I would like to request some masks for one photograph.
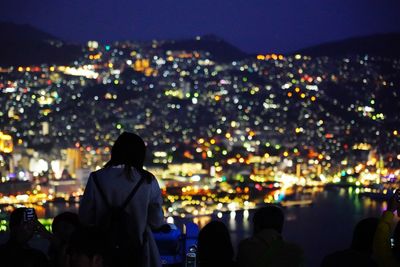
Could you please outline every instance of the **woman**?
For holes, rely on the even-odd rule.
[[[138,135],[131,133],[125,132],[118,137],[112,148],[110,161],[101,169],[90,174],[80,205],[79,214],[82,223],[92,225],[101,225],[102,221],[109,211],[109,206],[121,206],[132,192],[134,187],[138,188],[124,210],[135,220],[134,230],[140,238],[143,245],[143,257],[141,261],[143,266],[161,266],[160,256],[154,239],[151,230],[159,229],[164,223],[164,219],[162,207],[162,202],[161,191],[157,181],[153,175],[143,169],[146,147],[142,139]]]

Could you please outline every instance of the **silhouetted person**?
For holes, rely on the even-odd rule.
[[[217,221],[212,221],[205,226],[199,233],[198,240],[198,256],[199,266],[204,267],[216,267],[223,266],[227,267],[234,266],[233,258],[234,252],[229,232],[227,228],[224,223]]]
[[[66,266],[73,267],[105,267],[105,261],[106,245],[104,233],[99,229],[95,227],[80,227],[73,232],[68,242]]]
[[[33,237],[35,230],[37,227],[36,217],[28,221],[25,215],[27,208],[17,208],[11,213],[9,221],[9,227],[10,233],[9,240],[4,244],[0,246],[0,265],[3,267],[44,267],[49,266],[48,261],[44,253],[38,250],[32,248],[28,245],[28,241]]]
[[[377,266],[376,262],[372,259],[373,245],[374,234],[375,234],[378,224],[379,218],[372,217],[361,220],[356,226],[354,230],[353,235],[352,242],[350,248],[345,250],[336,252],[325,257],[321,265],[322,267],[345,266],[367,266]]]
[[[284,221],[284,215],[282,209],[274,205],[268,205],[268,206],[258,209],[254,215],[253,220],[254,233],[253,236],[240,242],[238,252],[237,261],[238,267],[250,267],[289,266],[303,266],[303,252],[301,248],[294,244],[289,243],[283,240],[282,236],[282,232]]]
[[[134,218],[134,225],[130,231],[131,234],[139,238],[142,245],[142,251],[132,251],[137,257],[141,257],[142,265],[147,266],[156,267],[161,266],[161,259],[153,236],[150,230],[160,228],[164,223],[164,217],[162,207],[162,201],[161,190],[155,177],[150,173],[143,169],[143,165],[145,157],[146,147],[142,139],[138,135],[131,133],[125,132],[118,137],[112,148],[110,161],[106,164],[104,168],[90,174],[80,205],[79,212],[79,216],[82,222],[89,225],[101,225],[104,220],[105,215],[110,211],[110,207],[121,207],[123,202],[126,202],[136,186],[138,188],[133,197],[128,203],[124,210]]]
[[[383,212],[378,224],[375,234],[373,244],[373,256],[379,266],[389,267],[396,266],[400,266],[400,261],[398,257],[398,244],[399,239],[398,232],[399,231],[397,228],[394,234],[394,249],[392,249],[391,244],[392,225],[394,220],[394,213],[397,209],[397,213],[399,217],[400,205],[400,191],[396,190],[395,194],[391,197],[387,204],[387,210]]]
[[[52,238],[48,253],[50,258],[50,262],[52,266],[62,267],[66,266],[66,250],[67,244],[72,234],[80,225],[79,218],[76,213],[68,212],[63,212],[55,217],[53,220],[52,225],[53,238]]]

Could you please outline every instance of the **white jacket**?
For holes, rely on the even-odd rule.
[[[144,248],[145,254],[145,262],[144,266],[155,267],[161,266],[161,262],[160,257],[151,229],[156,229],[164,224],[164,217],[162,207],[162,200],[161,191],[157,181],[154,177],[150,184],[145,180],[140,186],[125,210],[136,218],[139,233],[147,233],[147,241]],[[123,165],[99,169],[96,173],[98,182],[105,194],[109,203],[114,206],[121,206],[136,184],[139,182],[141,175],[136,169],[132,168],[132,173],[133,179],[126,179]],[[105,214],[107,210],[107,208],[96,185],[93,180],[93,173],[91,173],[88,180],[79,208],[79,216],[83,224],[98,224]]]

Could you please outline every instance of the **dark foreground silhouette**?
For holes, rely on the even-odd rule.
[[[158,267],[164,265],[194,267],[235,267],[276,267],[280,266],[295,267],[304,266],[303,250],[299,246],[284,239],[284,224],[285,218],[283,210],[275,205],[266,205],[255,211],[252,221],[254,231],[251,237],[241,241],[237,249],[236,258],[228,229],[224,223],[217,221],[210,222],[198,234],[198,226],[188,224],[184,232],[164,222],[161,191],[156,178],[143,168],[146,151],[146,144],[137,134],[124,132],[116,141],[112,148],[110,161],[101,169],[90,174],[80,206],[79,215],[68,212],[60,214],[53,219],[52,232],[47,231],[39,222],[33,208],[18,208],[11,213],[9,221],[9,238],[6,243],[0,246],[0,265],[7,267],[115,267]],[[360,221],[355,228],[352,242],[349,248],[326,256],[321,266],[400,266],[400,228],[399,223],[392,234],[392,226],[395,212],[400,210],[400,192],[396,191],[381,218],[368,218]],[[50,243],[47,254],[30,247],[28,243],[35,233]]]

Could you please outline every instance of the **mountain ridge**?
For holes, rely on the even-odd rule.
[[[331,57],[345,56],[357,54],[366,54],[378,56],[400,56],[400,33],[393,32],[391,33],[382,33],[365,36],[352,37],[340,40],[320,44],[297,50],[291,54],[302,54],[316,57],[321,56],[333,56]]]
[[[0,34],[3,40],[0,44],[0,65],[30,65],[46,63],[51,64],[69,64],[81,56],[83,45],[69,44],[57,37],[35,28],[27,24],[17,24],[8,22],[0,21]],[[376,34],[367,36],[355,37],[345,39],[321,44],[297,50],[287,55],[301,54],[315,57],[325,56],[334,57],[342,57],[355,54],[393,57],[400,57],[400,33],[389,33],[385,34]],[[188,51],[199,50],[209,52],[212,59],[218,62],[226,63],[252,57],[254,55],[244,52],[235,46],[221,38],[215,35],[210,34],[199,37],[174,40],[163,40],[158,48],[165,50],[184,50]]]

